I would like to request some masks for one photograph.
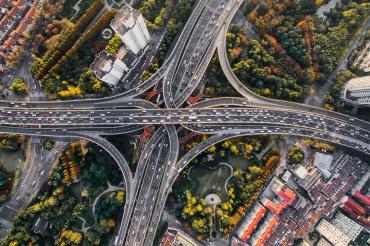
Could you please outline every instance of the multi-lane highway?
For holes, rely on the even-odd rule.
[[[28,131],[32,127],[36,133],[41,129],[48,129],[55,132],[59,127],[66,131],[69,128],[84,127],[85,131],[96,126],[107,128],[111,126],[147,125],[174,124],[240,124],[263,124],[290,125],[298,127],[315,128],[319,130],[330,130],[357,140],[362,141],[366,144],[369,142],[369,129],[367,123],[363,122],[363,127],[352,123],[351,117],[347,120],[342,120],[325,115],[309,112],[284,108],[260,106],[256,107],[255,105],[251,107],[218,107],[206,108],[156,109],[132,109],[122,108],[109,109],[104,108],[94,109],[82,109],[64,110],[48,109],[48,111],[41,109],[28,110],[16,109],[0,110],[0,125],[20,129],[27,128]],[[216,104],[225,104],[219,100]]]
[[[227,58],[226,49],[226,33],[233,17],[244,1],[240,0],[201,0],[196,3],[193,12],[163,65],[151,78],[130,90],[110,97],[95,99],[48,102],[0,102],[0,132],[40,136],[84,138],[99,145],[112,155],[123,174],[126,188],[126,203],[120,227],[112,242],[115,245],[151,245],[159,222],[166,198],[174,181],[183,168],[202,151],[215,143],[237,136],[260,134],[284,134],[317,138],[339,144],[366,154],[370,155],[370,127],[368,123],[352,117],[308,106],[264,98],[255,94],[242,84],[233,73]],[[187,108],[180,108],[186,100],[199,85],[211,58],[217,47],[221,66],[228,80],[244,98],[220,98],[204,101]],[[100,135],[112,135],[137,131],[148,125],[158,125],[158,128],[144,149],[133,176],[126,161],[120,152]],[[179,146],[176,125],[201,133],[214,135],[191,150],[178,161]],[[148,101],[134,98],[154,86],[161,86],[166,108],[160,108]]]

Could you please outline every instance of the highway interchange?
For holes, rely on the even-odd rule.
[[[194,158],[205,149],[214,144],[236,136],[263,134],[276,134],[312,137],[342,145],[367,155],[370,155],[370,127],[368,123],[352,117],[314,107],[264,98],[253,93],[236,78],[227,59],[226,48],[226,33],[233,17],[244,1],[204,0],[197,2],[192,14],[163,65],[152,77],[131,90],[107,98],[50,102],[0,102],[0,116],[1,132],[40,136],[71,138],[83,138],[98,144],[114,158],[123,174],[126,188],[126,203],[120,227],[112,243],[114,245],[151,245],[160,219],[166,198],[174,181],[183,168]],[[200,102],[187,108],[181,107],[198,86],[216,49],[217,49],[222,69],[231,84],[244,98],[218,98]],[[147,125],[159,125],[157,129],[142,152],[135,175],[131,173],[127,161],[116,148],[101,136],[129,133],[140,130]],[[179,143],[177,131],[180,127],[212,136],[191,150],[179,159]],[[154,86],[162,87],[164,102],[164,108],[147,101],[135,98]]]

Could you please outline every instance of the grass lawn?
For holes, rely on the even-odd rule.
[[[230,164],[234,169],[240,169],[244,171],[246,171],[248,167],[256,163],[252,161],[244,159],[243,157],[239,156],[232,155],[231,153],[227,153],[226,159],[227,159],[226,163]]]
[[[0,150],[0,165],[4,167],[7,172],[13,176],[13,186],[14,188],[17,184],[22,173],[24,168],[25,160],[23,157],[22,150],[14,151],[8,151]],[[24,143],[26,144],[25,148],[29,148],[29,147],[28,143]]]
[[[71,189],[74,196],[80,201],[81,201],[81,182],[77,182],[79,183],[75,183],[71,185]]]
[[[23,156],[21,150],[15,151],[8,151],[0,150],[0,162],[3,167],[10,173],[14,174],[18,168],[21,168],[22,169],[24,162]]]
[[[227,200],[227,194],[224,188],[225,180],[231,175],[231,171],[229,167],[224,165],[219,166],[215,169],[210,169],[206,167],[199,165],[195,165],[190,171],[189,175],[190,179],[194,180],[196,184],[194,188],[196,194],[203,198],[207,195],[211,193],[215,193],[219,194],[224,201]]]
[[[88,226],[92,226],[94,224],[95,220],[92,209],[92,207],[90,207],[88,211],[87,211],[85,215],[84,213],[84,218],[86,221],[86,225],[85,223],[86,228]]]

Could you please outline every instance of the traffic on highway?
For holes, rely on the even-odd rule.
[[[126,192],[126,204],[120,227],[113,241],[113,245],[152,245],[157,227],[160,220],[166,198],[174,181],[181,171],[200,153],[214,144],[236,136],[263,134],[305,136],[324,140],[370,155],[370,124],[359,119],[322,109],[260,97],[241,84],[233,73],[227,60],[226,49],[226,32],[235,13],[245,1],[241,0],[228,1],[224,0],[197,1],[191,16],[164,63],[152,77],[130,90],[110,97],[95,99],[48,102],[28,102],[0,101],[0,131],[4,133],[13,133],[36,136],[45,136],[79,138],[84,138],[101,146],[114,158],[124,176]],[[211,59],[218,48],[221,66],[228,80],[244,98],[219,98],[202,101],[190,107],[182,107],[199,85]],[[141,154],[135,174],[131,172],[127,161],[115,147],[101,136],[135,132],[152,125],[156,130]],[[177,128],[185,128],[198,133],[213,135],[179,159],[179,143]],[[135,98],[155,85],[161,87],[165,106],[156,105],[151,102]]]

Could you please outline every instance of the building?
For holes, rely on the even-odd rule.
[[[333,162],[333,156],[331,155],[325,154],[318,152],[316,152],[315,155],[314,163],[313,164],[322,174],[326,179],[330,178],[331,174],[332,175],[330,171],[332,162]]]
[[[242,224],[241,224],[236,233],[238,237],[242,240],[248,240],[260,221],[264,216],[266,212],[266,208],[261,205],[261,204],[257,202],[253,207],[253,208],[245,217]]]
[[[160,246],[199,246],[200,244],[198,243],[188,235],[181,231],[177,229],[169,227],[166,232],[161,241]]]
[[[369,72],[370,70],[370,42],[368,41],[365,47],[357,57],[354,62],[354,65],[359,66],[357,67],[361,69],[365,72]]]
[[[122,46],[115,55],[115,56],[123,62],[129,69],[133,67],[137,63],[138,59],[133,53],[124,46]]]
[[[338,212],[335,216],[331,222],[333,225],[349,237],[350,239],[351,240],[355,242],[360,235],[361,233],[365,231],[364,228],[353,220],[346,216],[340,212]]]
[[[367,206],[370,206],[370,198],[365,196],[359,192],[358,191],[354,193],[353,196],[354,197]]]
[[[325,219],[322,219],[316,227],[317,232],[333,245],[338,246],[348,246],[351,241],[351,239],[340,230],[330,223]]]
[[[267,198],[263,197],[261,200],[261,203],[267,208],[275,214],[280,214],[282,210],[286,207],[286,203],[282,202],[280,202],[277,200],[276,199],[272,200],[272,201]]]
[[[27,0],[5,1],[0,1],[0,72],[6,71],[10,68],[6,67],[7,62],[14,63],[14,56],[18,57],[23,54],[23,50],[21,49],[29,31],[31,25],[33,21],[36,11],[40,6],[40,0]]]
[[[127,73],[129,69],[126,64],[115,56],[106,52],[107,51],[103,51],[99,53],[99,54],[95,59],[93,63],[90,66],[90,68],[93,72],[97,78],[105,82],[110,85],[110,86],[115,87],[118,83]]]
[[[324,238],[320,238],[317,243],[316,246],[331,246],[333,245]]]
[[[253,235],[250,241],[253,246],[263,246],[266,240],[270,235],[274,229],[277,225],[279,221],[278,217],[276,215],[268,214],[261,225],[258,228]]]
[[[366,76],[362,77],[354,78],[350,80],[344,85],[342,90],[341,93],[341,100],[348,104],[356,107],[361,106],[363,106],[370,107],[370,76]]]
[[[367,212],[367,208],[364,207],[359,204],[351,198],[347,196],[344,196],[341,201],[344,205],[346,205],[356,213],[357,215],[362,216],[366,216]]]
[[[280,179],[276,179],[274,183],[272,184],[271,189],[271,190],[275,192],[284,205],[286,207],[292,204],[296,198],[296,195],[292,190],[285,186],[285,185]]]
[[[123,42],[130,50],[132,52],[136,55],[146,48],[148,44],[150,39],[150,35],[147,29],[145,24],[144,19],[140,12],[127,5],[124,5],[112,21],[110,25],[113,29],[119,36]]]
[[[271,189],[275,194],[276,198],[274,196],[271,200],[264,196],[261,200],[262,205],[267,208],[275,214],[277,215],[281,213],[284,209],[291,205],[295,201],[296,197],[296,195],[290,188],[286,187],[285,183],[283,183],[280,179],[276,178],[271,181],[272,182]]]
[[[308,172],[305,167],[301,166],[303,165],[298,165],[293,171],[294,174],[300,179],[305,179],[309,173]]]
[[[303,189],[308,190],[317,183],[321,176],[321,173],[318,171],[319,170],[311,165],[305,167],[301,165],[298,165],[292,172],[294,175],[294,179],[293,179],[297,184],[303,188]],[[289,182],[288,185],[289,187]]]

